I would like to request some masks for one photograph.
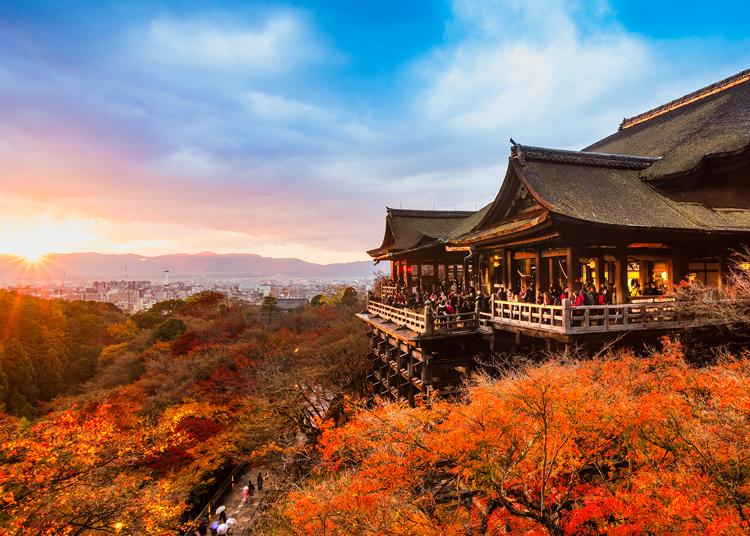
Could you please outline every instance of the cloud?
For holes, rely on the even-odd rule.
[[[495,144],[505,144],[510,134],[528,143],[542,143],[571,148],[617,126],[614,117],[602,110],[602,104],[618,108],[618,114],[624,114],[623,103],[626,95],[644,97],[639,85],[657,70],[656,57],[645,41],[599,19],[596,25],[573,19],[575,12],[560,2],[549,1],[535,2],[500,1],[478,2],[456,1],[454,7],[457,24],[467,25],[466,37],[437,49],[429,57],[415,64],[415,71],[425,83],[417,107],[428,122],[443,124],[455,136],[494,136]],[[584,25],[597,27],[596,31],[584,35],[580,29]]]
[[[332,49],[316,27],[312,13],[277,8],[234,16],[233,12],[154,17],[134,21],[125,38],[103,39],[99,50],[109,61],[57,65],[32,54],[5,54],[0,63],[1,95],[0,156],[3,191],[25,206],[59,215],[74,214],[94,221],[99,248],[132,248],[140,252],[222,250],[305,256],[334,261],[359,259],[380,240],[385,206],[473,210],[492,200],[504,175],[510,135],[522,143],[577,149],[615,130],[622,117],[639,112],[738,70],[742,54],[729,54],[735,65],[705,60],[706,51],[679,55],[685,43],[653,42],[620,27],[606,3],[580,5],[563,1],[456,0],[442,41],[388,77],[393,80],[393,93],[379,96],[335,59],[344,55]],[[0,43],[0,52],[29,51],[20,45],[13,49]]]
[[[330,120],[330,115],[322,109],[314,105],[279,95],[275,95],[257,91],[250,91],[245,94],[245,99],[248,111],[254,116],[270,120],[279,120],[283,121],[304,119],[319,120]]]
[[[252,23],[242,25],[227,21],[207,21],[200,19],[157,18],[150,23],[148,34],[149,40],[148,47],[152,58],[162,63],[203,68],[234,69],[249,70],[251,74],[276,74],[287,71],[305,63],[322,59],[324,51],[303,17],[296,12],[283,11],[260,17]]]

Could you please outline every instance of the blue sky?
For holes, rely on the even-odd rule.
[[[243,251],[328,262],[360,259],[381,240],[384,207],[477,209],[494,197],[504,173],[510,135],[522,143],[578,149],[615,130],[620,120],[750,66],[750,2],[692,2],[464,0],[447,1],[127,2],[57,0],[2,3],[0,12],[0,251],[14,252],[22,241],[52,251],[220,252]]]

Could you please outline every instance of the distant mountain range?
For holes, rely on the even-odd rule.
[[[0,255],[0,280],[7,282],[26,280],[54,280],[101,279],[162,280],[165,276],[165,270],[169,270],[170,280],[200,276],[223,278],[259,278],[275,276],[309,278],[363,278],[372,276],[375,269],[371,261],[363,261],[329,264],[317,264],[294,258],[274,258],[251,254],[221,254],[209,253],[164,255],[151,257],[129,254],[74,253],[70,254],[50,254],[39,263],[29,263],[10,255]]]

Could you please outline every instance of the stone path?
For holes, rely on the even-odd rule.
[[[238,521],[229,533],[236,536],[242,535],[246,530],[250,528],[258,507],[261,503],[266,491],[258,493],[257,488],[246,504],[243,501],[242,490],[249,480],[252,480],[253,484],[256,485],[258,472],[266,473],[270,473],[267,467],[262,466],[249,468],[234,484],[231,488],[227,490],[222,503],[226,508],[227,518],[234,518]],[[271,483],[266,481],[264,489]],[[212,520],[217,517],[213,515]]]

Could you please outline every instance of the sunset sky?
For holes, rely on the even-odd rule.
[[[620,120],[750,66],[750,2],[606,1],[583,2],[502,0],[442,2],[422,0],[258,2],[67,1],[1,2],[0,8],[0,253],[96,251],[153,254],[181,252],[248,252],[326,262],[358,260],[381,241],[385,207],[475,209],[492,200],[503,178],[511,136],[520,143],[578,149],[616,129]]]

